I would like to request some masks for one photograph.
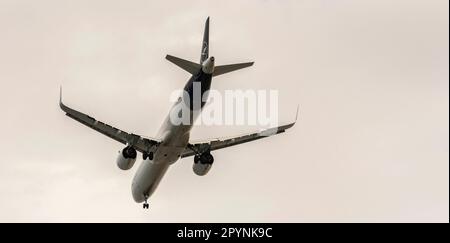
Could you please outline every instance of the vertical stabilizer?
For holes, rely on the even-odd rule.
[[[201,55],[200,64],[201,64],[208,58],[209,54],[209,16],[206,21],[205,26],[203,40],[202,44]]]

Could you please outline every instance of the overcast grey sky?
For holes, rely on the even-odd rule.
[[[449,221],[449,141],[448,0],[424,1],[315,0],[307,1],[118,1],[0,0],[0,101],[2,134],[0,168],[0,221],[27,222],[109,221],[140,222],[355,222],[380,221],[401,222]],[[64,115],[58,106],[59,84],[64,86],[64,99],[67,104],[124,130],[150,136],[155,135],[170,106],[169,95],[175,89],[181,88],[188,78],[188,74],[166,61],[163,56],[170,54],[194,61],[198,61],[204,21],[211,15],[210,52],[219,64],[255,60],[255,67],[214,78],[213,87],[220,91],[228,89],[279,89],[280,123],[293,121],[297,104],[301,105],[299,121],[293,129],[282,135],[215,152],[215,165],[206,177],[197,177],[192,171],[192,158],[181,160],[171,167],[150,202],[150,211],[145,211],[131,198],[131,181],[137,166],[129,171],[120,171],[115,164],[116,156],[122,145],[77,123]],[[247,131],[249,127],[195,127],[192,137],[198,139],[234,135]]]

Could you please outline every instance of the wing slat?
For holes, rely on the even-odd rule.
[[[245,143],[285,132],[288,129],[294,126],[295,122],[289,124],[277,127],[271,128],[258,132],[240,136],[222,140],[218,139],[212,140],[208,142],[202,143],[191,143],[184,151],[181,156],[183,158],[195,155],[196,153],[200,153],[209,150],[211,151],[220,149]]]
[[[156,151],[156,149],[160,142],[156,140],[152,139],[145,138],[136,134],[128,133],[112,126],[97,120],[95,118],[73,109],[63,104],[61,97],[60,100],[60,108],[65,112],[67,116],[94,130],[115,140],[123,144],[132,146],[138,151],[143,152],[152,152]]]

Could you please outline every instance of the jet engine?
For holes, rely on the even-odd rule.
[[[133,167],[134,164],[136,160],[137,154],[136,150],[132,147],[130,146],[128,146],[123,149],[124,150],[119,151],[119,153],[118,157],[116,161],[118,167],[122,170],[127,170]]]
[[[195,174],[199,176],[203,176],[207,174],[209,171],[214,161],[214,157],[208,152],[206,152],[199,155],[195,155],[194,159],[193,170]]]

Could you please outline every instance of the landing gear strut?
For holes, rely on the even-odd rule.
[[[149,160],[153,160],[153,152],[148,152],[150,153],[143,153],[143,158],[145,161],[148,157]]]
[[[148,209],[149,207],[149,205],[147,201],[148,200],[148,196],[145,196],[145,201],[143,205],[143,209]]]

